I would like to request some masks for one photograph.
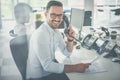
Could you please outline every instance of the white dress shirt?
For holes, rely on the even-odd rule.
[[[60,32],[57,29],[53,30],[46,22],[44,23],[35,31],[34,32],[31,37],[30,41],[29,52],[27,64],[27,79],[32,78],[39,78],[45,76],[46,76],[52,73],[62,73],[64,69],[64,64],[54,62],[55,58],[55,52],[57,48],[58,47],[59,47],[63,54],[67,56],[68,58],[70,55],[70,54],[67,49],[66,46],[66,45]]]

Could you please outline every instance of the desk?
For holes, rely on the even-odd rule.
[[[71,80],[120,80],[120,64],[112,62],[111,59],[105,58],[101,58],[97,61],[99,61],[101,65],[105,67],[106,70],[107,68],[107,72],[97,73],[74,73],[76,72],[72,73],[67,73],[67,75],[70,79]],[[91,59],[98,55],[96,52],[97,51],[92,50],[88,50],[84,48],[81,47],[79,50],[74,50],[70,58],[67,58],[63,56],[59,55],[60,56],[55,58],[57,58],[59,62],[67,64],[74,64],[79,63],[82,61],[80,60]]]

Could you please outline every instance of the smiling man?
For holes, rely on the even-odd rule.
[[[81,63],[73,65],[67,65],[60,63],[57,62],[55,58],[55,52],[57,48],[60,48],[61,52],[66,56],[69,57],[71,54],[72,53],[74,44],[73,43],[75,33],[71,26],[69,26],[69,32],[70,33],[66,34],[67,40],[68,40],[66,44],[65,43],[61,34],[57,29],[60,24],[61,24],[63,17],[63,6],[61,2],[57,1],[49,1],[47,5],[45,14],[46,20],[33,34],[30,40],[29,52],[27,66],[27,79],[32,80],[68,80],[70,79],[66,76],[65,72],[84,72],[86,68],[88,68],[90,64],[89,63],[83,64],[85,63]]]
[[[57,6],[51,6],[50,10],[49,7],[45,13],[45,15],[47,19],[48,24],[54,29],[58,28],[58,27],[60,24],[62,20],[63,14],[63,9],[61,7]]]

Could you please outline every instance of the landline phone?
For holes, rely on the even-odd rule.
[[[94,48],[93,47],[98,38],[95,36],[91,34],[89,34],[83,39],[82,44],[82,46],[88,49]]]
[[[116,43],[112,41],[106,40],[100,48],[99,52],[97,53],[101,54],[105,52],[110,53],[107,55],[103,57],[110,57],[111,56],[116,57],[117,56],[114,51],[115,46],[116,48]]]

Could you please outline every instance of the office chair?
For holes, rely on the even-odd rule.
[[[15,34],[13,29],[9,31],[9,35],[13,37],[16,37],[18,35],[16,34]]]
[[[44,22],[39,20],[35,22],[36,28],[36,29],[40,27],[40,25]]]
[[[18,69],[22,76],[22,79],[25,80],[26,80],[26,67],[28,55],[28,45],[27,36],[25,35],[23,36],[18,36],[14,38],[10,41],[10,47],[13,58]]]

